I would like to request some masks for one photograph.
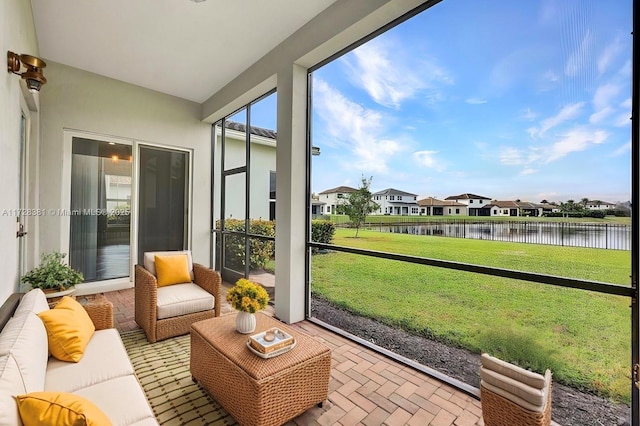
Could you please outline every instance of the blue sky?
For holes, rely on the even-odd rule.
[[[630,200],[631,28],[631,0],[600,1],[594,0],[446,0],[317,70],[313,75],[313,144],[321,148],[321,156],[313,157],[312,190],[318,192],[341,185],[358,186],[362,175],[373,178],[372,191],[391,187],[423,196],[441,197],[469,192],[500,200],[559,201],[587,198],[613,202]]]

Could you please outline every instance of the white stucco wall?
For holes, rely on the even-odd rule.
[[[64,130],[68,129],[105,135],[168,147],[193,149],[192,164],[193,188],[192,204],[189,210],[192,214],[191,243],[194,261],[209,265],[210,241],[210,229],[211,125],[200,122],[200,105],[195,103],[52,62],[47,68],[48,83],[41,92],[42,115],[41,120],[42,142],[40,152],[40,207],[44,209],[67,209],[64,199],[68,199],[68,185],[63,179],[71,164],[71,158],[64,148]],[[62,249],[69,237],[59,217],[44,216],[40,218],[40,249],[44,252]]]
[[[34,129],[30,129],[31,147],[37,143],[37,96],[33,97],[28,92],[24,94],[23,83],[20,77],[5,71],[0,79],[0,150],[4,164],[0,168],[0,180],[2,184],[2,196],[0,202],[0,304],[12,293],[19,290],[18,249],[16,234],[16,216],[11,214],[1,214],[2,212],[18,208],[19,184],[18,178],[19,170],[20,129],[22,105],[31,104],[31,116]],[[39,55],[32,15],[30,0],[5,0],[0,3],[0,38],[1,56],[6,62],[6,52],[11,51],[21,54]],[[6,70],[5,64],[2,69]]]

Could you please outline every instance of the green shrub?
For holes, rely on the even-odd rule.
[[[312,220],[311,241],[320,243],[329,244],[333,243],[333,238],[335,234],[335,225],[333,222],[325,220]],[[318,250],[314,250],[315,253]]]
[[[267,263],[274,258],[275,252],[275,242],[271,240],[264,240],[256,238],[250,238],[249,250],[250,250],[250,270],[264,269]],[[243,237],[234,235],[225,235],[225,242],[226,266],[237,271],[243,271],[245,266],[245,245]],[[257,235],[275,237],[275,223],[272,221],[258,220],[250,220],[249,229],[249,233]],[[227,219],[225,222],[225,230],[230,231],[245,232],[245,221],[236,219]],[[216,228],[219,229],[219,223],[216,223]]]

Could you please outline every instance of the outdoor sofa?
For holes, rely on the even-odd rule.
[[[25,294],[12,294],[0,308],[0,426],[22,425],[21,416],[31,416],[32,424],[65,424],[60,416],[65,416],[64,421],[77,416],[95,420],[92,424],[103,424],[149,426],[158,424],[137,378],[122,341],[116,329],[98,329],[78,302],[66,297],[50,310],[44,293],[37,288]],[[80,333],[89,336],[85,348],[80,350],[79,339],[72,338],[65,343],[63,334],[52,326],[52,321],[72,329],[76,323]],[[52,351],[56,356],[71,357],[71,361],[63,361],[53,356]],[[65,324],[65,318],[71,320],[72,326]],[[87,424],[81,418],[77,424]],[[95,329],[87,328],[90,323]]]

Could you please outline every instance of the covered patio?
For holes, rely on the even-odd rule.
[[[308,321],[302,321],[292,325],[329,346],[332,351],[332,362],[329,398],[322,408],[315,407],[286,424],[299,426],[364,425],[370,426],[381,425],[405,425],[462,426],[483,425],[480,401],[476,398],[371,350]],[[124,333],[139,329],[134,319],[133,289],[104,293],[113,304],[114,323],[119,332]],[[234,311],[225,300],[222,309],[223,315]],[[273,310],[269,308],[268,313],[273,315]],[[225,290],[231,287],[225,283]]]

